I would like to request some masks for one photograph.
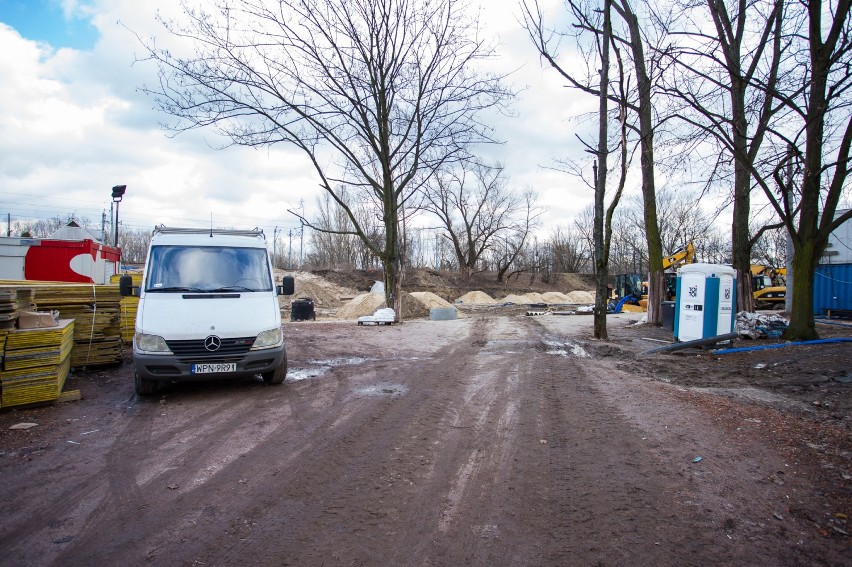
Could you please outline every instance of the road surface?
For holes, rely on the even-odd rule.
[[[642,360],[610,343],[589,341],[590,317],[476,317],[444,322],[415,321],[396,326],[358,327],[350,322],[287,324],[290,375],[283,386],[265,386],[260,379],[178,386],[147,400],[134,395],[130,364],[74,378],[85,399],[25,414],[40,426],[2,438],[0,558],[1,565],[399,565],[422,566],[495,565],[781,565],[842,564],[849,544],[826,539],[788,511],[807,496],[791,464],[761,435],[733,437],[686,389],[636,376],[633,370]],[[626,325],[630,315],[610,318],[610,327]]]

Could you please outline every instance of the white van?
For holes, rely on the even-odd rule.
[[[279,287],[274,286],[272,268],[263,231],[175,228],[160,226],[154,230],[140,286],[133,290],[129,275],[121,277],[120,286],[122,296],[137,294],[139,299],[133,344],[136,392],[143,396],[156,393],[162,383],[260,375],[267,384],[281,384],[286,376],[287,364],[278,295],[292,295],[294,290],[293,277],[285,277]]]

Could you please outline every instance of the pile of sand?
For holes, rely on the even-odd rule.
[[[343,305],[342,297],[352,298],[359,293],[352,289],[337,285],[317,275],[307,272],[288,272],[275,268],[274,275],[276,283],[280,282],[283,275],[292,275],[295,280],[295,294],[291,297],[279,298],[281,305],[288,308],[291,300],[304,297],[312,299],[316,307],[328,309],[334,309]]]
[[[336,315],[336,319],[353,320],[362,316],[373,315],[377,309],[386,307],[384,294],[376,294],[366,293],[357,296],[337,310]],[[407,292],[402,292],[402,319],[405,320],[429,317],[429,309],[420,301]]]
[[[356,319],[361,316],[372,315],[377,309],[385,307],[385,299],[383,294],[377,294],[365,293],[356,296],[336,311],[336,319]]]
[[[413,292],[409,295],[420,302],[428,309],[453,307],[451,304],[439,296],[431,292]]]
[[[546,292],[542,294],[543,302],[549,304],[559,304],[570,303],[566,295],[560,292]]]
[[[459,304],[480,305],[492,305],[497,303],[494,299],[484,292],[480,291],[471,291],[455,300]]]
[[[595,294],[587,291],[573,291],[566,294],[567,299],[567,303],[576,304],[593,304],[595,301]]]
[[[533,292],[532,293],[520,295],[516,294],[509,295],[496,301],[504,304],[509,303],[523,305],[538,303],[542,303],[541,296],[540,294]]]

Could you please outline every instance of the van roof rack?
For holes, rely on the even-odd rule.
[[[214,235],[249,236],[265,238],[263,230],[257,227],[249,230],[233,229],[195,228],[167,227],[164,225],[159,225],[154,228],[153,234],[208,234],[212,237]]]

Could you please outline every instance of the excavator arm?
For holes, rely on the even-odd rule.
[[[668,256],[663,258],[663,266],[664,270],[675,269],[683,265],[692,263],[694,261],[695,253],[695,249],[693,243],[689,242],[685,247]]]

